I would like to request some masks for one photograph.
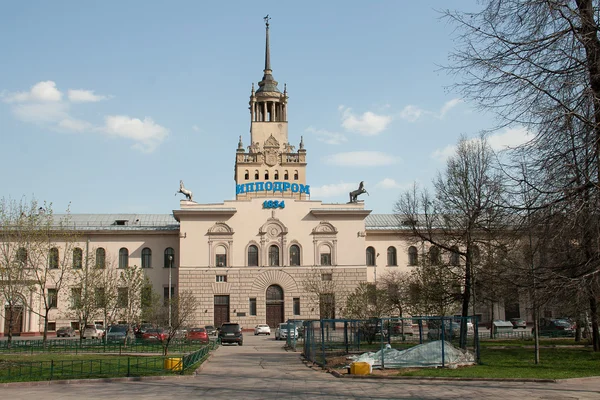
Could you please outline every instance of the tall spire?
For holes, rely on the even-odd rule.
[[[270,60],[270,55],[269,34],[269,20],[271,19],[268,14],[264,18],[266,26],[266,38],[265,59],[265,67],[264,71],[271,71]]]
[[[266,34],[265,57],[265,63],[264,74],[262,79],[259,83],[259,87],[256,91],[256,93],[267,92],[272,92],[281,93],[277,86],[277,81],[274,80],[272,73],[270,59],[269,29],[269,20],[271,19],[268,14],[264,17],[266,28]]]

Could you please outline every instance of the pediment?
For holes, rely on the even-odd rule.
[[[337,230],[331,223],[327,222],[320,222],[312,231],[313,234],[337,234]]]
[[[279,148],[280,146],[280,145],[276,138],[271,134],[269,138],[268,137],[264,144],[265,149],[266,147]]]
[[[259,230],[259,235],[266,235],[272,238],[278,237],[282,235],[287,235],[288,231],[287,227],[280,221],[276,218],[270,218],[263,224]]]
[[[216,222],[210,229],[209,227],[208,234],[211,235],[232,235],[234,232],[230,226],[225,223],[221,222]]]

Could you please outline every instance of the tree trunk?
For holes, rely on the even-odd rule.
[[[593,350],[596,352],[600,351],[600,340],[598,320],[598,305],[595,296],[591,293],[589,300],[591,317],[592,321],[592,338]]]
[[[45,309],[44,322],[43,342],[43,347],[46,347],[47,341],[48,325],[48,321],[49,309]]]

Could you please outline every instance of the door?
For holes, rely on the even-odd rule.
[[[267,288],[266,295],[266,323],[272,328],[276,328],[278,324],[284,322],[284,302],[283,291],[281,287],[277,285],[272,285]]]
[[[230,322],[229,317],[229,295],[214,295],[214,324],[216,328],[219,328],[222,324],[226,322]]]
[[[19,336],[22,331],[23,319],[23,307],[19,306],[14,306],[11,311],[11,308],[7,306],[5,309],[4,334],[8,336],[10,326],[11,318],[12,320],[12,336]]]

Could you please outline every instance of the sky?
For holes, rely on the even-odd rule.
[[[263,76],[265,32],[263,17],[270,14],[271,67],[281,90],[286,82],[288,93],[289,142],[297,146],[303,136],[307,155],[307,180],[312,200],[343,204],[362,180],[369,194],[359,197],[373,213],[391,213],[401,193],[416,183],[426,188],[444,165],[461,135],[472,138],[495,124],[494,115],[482,113],[451,88],[458,78],[443,69],[456,45],[453,26],[441,18],[440,9],[477,10],[476,0],[251,2],[245,1],[202,2],[194,1],[113,1],[92,2],[62,1],[0,2],[0,150],[0,197],[52,202],[54,212],[91,213],[170,213],[179,207],[178,182],[182,179],[198,203],[218,203],[235,198],[234,164],[239,135],[248,146],[250,121],[248,107],[251,85]],[[497,149],[523,142],[527,132],[518,126],[495,131],[489,142]]]

